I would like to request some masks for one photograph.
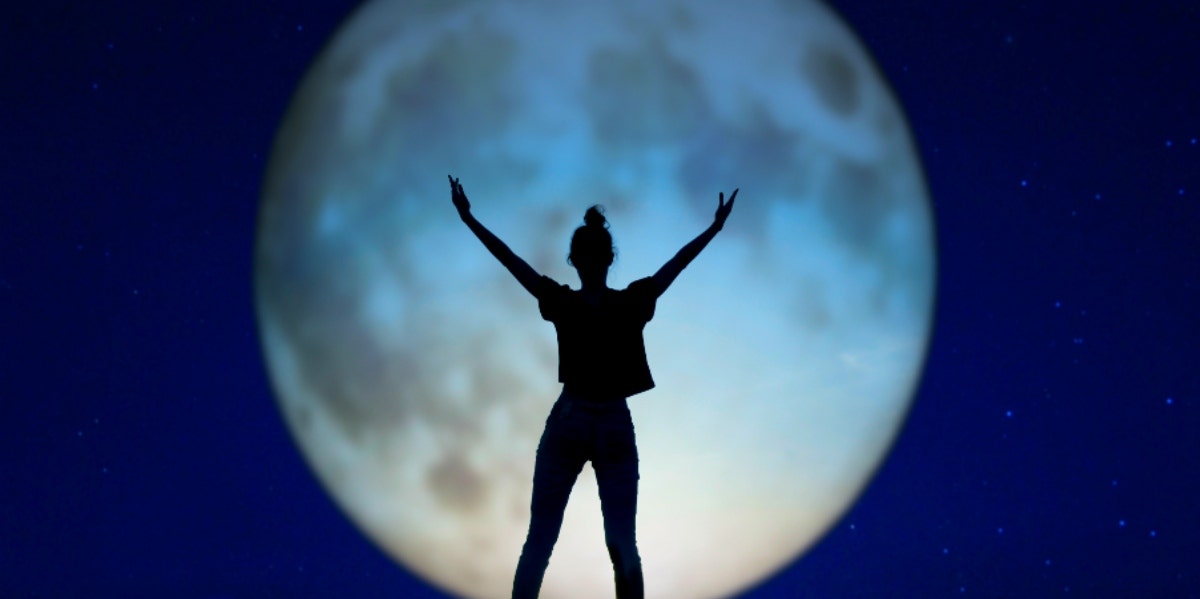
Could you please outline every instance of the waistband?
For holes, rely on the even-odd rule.
[[[627,402],[625,397],[598,398],[596,397],[584,397],[565,387],[555,403],[567,404],[575,408],[593,411],[610,410],[628,410]]]

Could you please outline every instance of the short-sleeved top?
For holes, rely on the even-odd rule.
[[[623,290],[606,289],[595,306],[587,302],[581,292],[560,284],[543,275],[536,294],[542,317],[556,326],[559,361],[559,381],[577,393],[600,398],[625,398],[655,387],[647,361],[643,337],[644,326],[653,317],[657,296],[652,278],[636,280]]]

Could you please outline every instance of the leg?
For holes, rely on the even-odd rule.
[[[596,474],[604,521],[606,543],[613,565],[618,599],[643,599],[643,575],[635,537],[637,487],[639,475],[637,451],[631,419],[627,411],[617,413],[608,418],[597,440],[597,451],[592,463]]]
[[[572,443],[563,418],[559,418],[559,411],[556,407],[549,417],[537,451],[533,484],[530,526],[514,578],[512,599],[532,599],[537,597],[555,543],[559,535],[564,513],[572,487],[584,463],[584,458]]]

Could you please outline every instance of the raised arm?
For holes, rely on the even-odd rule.
[[[652,276],[658,295],[663,294],[682,271],[707,245],[723,227],[732,209],[738,190],[735,189],[726,203],[723,192],[719,193],[719,204],[712,224],[704,231],[694,239],[688,243]]]
[[[461,219],[483,244],[510,272],[526,290],[534,294],[541,276],[505,244],[478,221],[470,212],[470,205],[462,186],[456,178],[449,176],[453,202]]]

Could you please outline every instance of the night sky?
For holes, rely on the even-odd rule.
[[[834,2],[876,58],[908,114],[934,200],[939,258],[935,331],[918,397],[893,451],[859,501],[813,550],[744,597],[1200,597],[1200,133],[1200,6],[1193,2],[1127,3],[1091,2],[930,2]],[[294,446],[270,392],[253,312],[252,254],[260,186],[275,131],[302,73],[356,2],[22,2],[0,22],[0,597],[442,597],[379,552],[335,507]]]

